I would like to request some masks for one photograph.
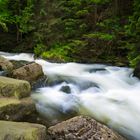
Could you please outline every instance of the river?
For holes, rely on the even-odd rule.
[[[48,76],[48,85],[39,88],[32,94],[32,98],[35,99],[38,111],[47,117],[52,119],[56,119],[63,114],[67,114],[70,112],[77,112],[80,114],[89,115],[101,122],[116,130],[120,133],[124,135],[129,139],[134,140],[140,140],[140,81],[135,77],[133,77],[133,69],[124,67],[120,67],[112,66],[97,64],[89,64],[67,63],[51,63],[41,59],[34,59],[33,54],[12,54],[8,53],[0,52],[0,56],[1,55],[10,60],[19,60],[34,61],[42,66],[44,74]]]

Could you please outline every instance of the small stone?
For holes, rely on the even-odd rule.
[[[71,90],[69,86],[62,86],[60,90],[60,91],[70,94],[71,92]]]

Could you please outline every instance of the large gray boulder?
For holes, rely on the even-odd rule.
[[[48,139],[51,140],[125,140],[125,138],[124,138],[118,134],[114,132],[110,129],[94,120],[88,117],[78,116],[58,124],[49,128],[48,131]]]
[[[1,76],[0,77],[0,97],[12,97],[12,96],[16,98],[21,98],[29,96],[31,91],[31,87],[29,83],[29,82],[21,80],[18,80],[14,79]]]
[[[31,64],[26,65],[17,69],[13,70],[12,75],[13,78],[24,80],[29,81],[31,83],[34,81],[38,80],[38,79],[44,75],[43,72],[42,68],[39,64],[35,63],[31,63]]]
[[[0,57],[0,65],[1,69],[5,71],[10,72],[12,71],[14,67],[12,63],[8,60],[5,58],[1,56]]]
[[[35,103],[33,102],[31,98],[25,98],[21,100],[16,99],[12,98],[0,98],[0,120],[16,121],[20,121],[25,120],[23,119],[29,117],[27,116],[32,116],[32,114],[36,112]]]
[[[0,140],[47,140],[46,137],[46,127],[42,125],[29,123],[24,123],[4,121],[0,121]]]

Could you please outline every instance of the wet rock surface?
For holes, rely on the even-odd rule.
[[[59,90],[68,94],[72,93],[71,92],[71,90],[69,86],[61,86],[63,87]]]
[[[0,140],[46,140],[46,127],[42,125],[37,124],[25,123],[14,122],[6,121],[0,121]]]
[[[44,75],[43,72],[42,68],[39,64],[35,63],[31,63],[31,64],[26,65],[17,69],[13,70],[11,77],[15,78],[16,79],[26,80],[27,81],[31,83],[32,82],[37,80]]]
[[[44,76],[41,77],[37,80],[36,81],[31,83],[32,90],[36,90],[38,88],[42,87],[46,87],[48,83],[48,77],[44,75]]]
[[[30,116],[34,113],[36,112],[35,104],[32,100],[31,98],[25,98],[21,100],[16,99],[12,98],[0,98],[0,119],[3,120],[17,121],[21,121],[25,118],[24,117]]]
[[[124,140],[126,139],[114,132],[110,129],[94,120],[88,117],[78,116],[58,124],[49,128],[48,131],[48,139],[51,140]]]
[[[12,71],[14,67],[12,63],[8,60],[1,56],[0,57],[0,65],[1,69],[5,71],[10,72]]]
[[[27,97],[29,96],[31,91],[31,87],[29,83],[27,81],[12,79],[14,78],[9,78],[1,76],[0,77],[0,96],[5,97],[11,97],[20,98]]]

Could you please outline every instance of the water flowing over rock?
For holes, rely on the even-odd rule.
[[[4,121],[0,121],[0,140],[46,140],[46,130],[45,126],[37,124],[25,123],[14,122]]]
[[[17,69],[12,72],[12,77],[17,79],[26,80],[30,82],[32,82],[38,79],[42,76],[43,76],[43,72],[42,68],[39,64],[35,63],[31,63],[31,64],[26,65]]]
[[[2,70],[9,72],[11,72],[13,69],[14,68],[12,63],[8,60],[5,58],[1,56],[0,57],[0,66]]]
[[[6,97],[10,97],[12,96],[17,98],[21,98],[29,96],[31,91],[31,87],[29,83],[29,82],[21,80],[17,80],[12,78],[8,78],[6,77],[0,76],[0,96]]]
[[[110,129],[94,120],[88,117],[78,116],[58,124],[49,128],[48,130],[49,140],[125,140],[125,138],[124,138],[116,133],[115,133]]]

